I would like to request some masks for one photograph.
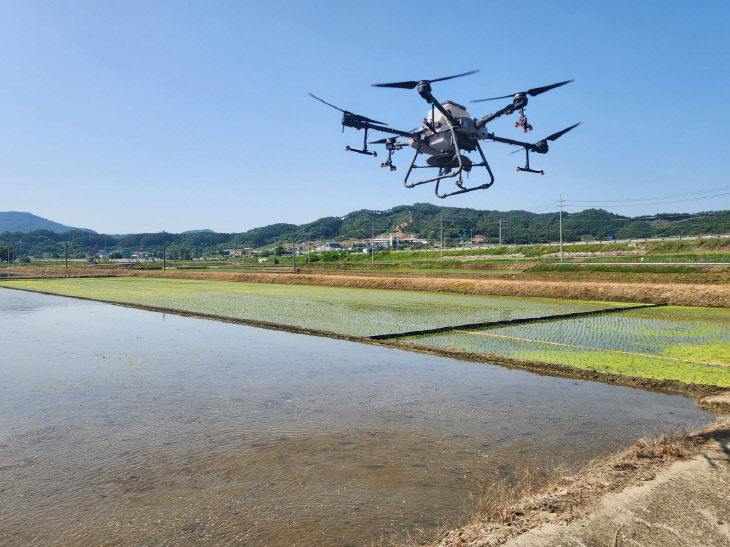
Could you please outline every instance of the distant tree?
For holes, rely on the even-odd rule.
[[[653,227],[645,221],[637,221],[635,222],[629,222],[616,231],[616,237],[620,239],[643,238],[647,238],[652,236],[654,232]]]

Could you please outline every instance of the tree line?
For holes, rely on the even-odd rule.
[[[231,248],[259,248],[292,242],[362,240],[393,233],[426,239],[432,242],[440,241],[442,222],[444,238],[449,244],[465,243],[470,238],[487,243],[497,243],[502,223],[502,241],[507,244],[546,243],[559,240],[560,216],[558,212],[536,213],[518,210],[510,211],[482,210],[438,206],[430,204],[415,204],[395,207],[386,211],[359,210],[342,217],[325,217],[303,225],[279,223],[235,233],[200,232],[183,234],[165,233],[165,242],[169,256],[182,257],[200,256]],[[730,210],[692,214],[659,214],[652,217],[627,217],[596,208],[574,213],[563,213],[563,240],[567,242],[588,239],[598,240],[730,233]],[[162,232],[119,235],[109,235],[77,230],[58,233],[48,230],[36,230],[31,232],[0,232],[0,261],[5,261],[8,247],[18,256],[63,257],[67,241],[70,257],[79,258],[92,255],[101,250],[124,252],[147,252],[162,256]]]

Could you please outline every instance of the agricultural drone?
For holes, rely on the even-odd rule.
[[[435,181],[435,194],[440,198],[488,188],[494,183],[494,176],[480,145],[479,140],[486,140],[513,145],[525,150],[525,165],[516,169],[521,172],[538,173],[544,176],[544,171],[531,168],[529,154],[533,152],[543,154],[548,153],[548,141],[554,141],[581,123],[576,124],[554,133],[535,143],[525,142],[498,136],[488,131],[487,124],[503,116],[520,112],[514,127],[521,127],[525,133],[534,129],[528,122],[525,110],[529,96],[533,97],[573,81],[569,80],[508,95],[470,101],[474,103],[501,99],[512,98],[512,103],[497,111],[479,118],[472,118],[463,106],[452,101],[439,102],[433,95],[431,85],[433,83],[474,74],[479,70],[474,70],[465,73],[429,80],[373,84],[371,86],[404,89],[417,89],[419,95],[432,107],[420,127],[409,131],[404,131],[392,128],[387,124],[340,108],[310,93],[311,97],[343,113],[341,126],[364,130],[364,135],[362,148],[347,146],[345,150],[375,157],[378,152],[368,149],[368,144],[384,144],[388,153],[387,160],[380,164],[394,172],[397,168],[393,163],[394,153],[409,146],[416,150],[403,182],[408,189]],[[489,175],[489,182],[475,187],[465,187],[463,175],[478,167],[484,167]],[[416,182],[408,182],[414,169],[438,169],[438,175]],[[455,178],[457,190],[450,192],[439,192],[439,184],[444,178]],[[368,130],[377,131],[394,135],[383,139],[368,142]],[[477,150],[482,161],[474,162],[466,154]],[[416,165],[419,154],[427,154],[426,165]],[[398,141],[399,137],[407,139],[406,141]]]

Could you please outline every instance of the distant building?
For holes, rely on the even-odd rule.
[[[399,242],[399,238],[391,234],[389,236],[363,240],[363,243],[368,243],[372,242],[375,247],[388,248],[397,246]]]
[[[420,238],[402,238],[401,237],[400,242],[404,244],[419,244],[428,245],[428,240]]]
[[[338,242],[326,242],[324,245],[318,246],[315,250],[319,252],[328,251],[341,251],[342,249],[341,244]]]

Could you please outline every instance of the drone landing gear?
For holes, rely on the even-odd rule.
[[[430,157],[427,161],[428,165],[414,165],[424,143],[422,140],[417,148],[404,180],[404,185],[409,188],[436,181],[435,193],[438,198],[445,198],[450,196],[488,188],[494,183],[494,176],[478,142],[475,143],[482,159],[481,163],[473,163],[469,158],[458,153],[453,155],[447,154]],[[479,186],[468,188],[463,185],[463,171],[470,173],[473,167],[485,167],[490,177],[490,181]],[[418,182],[408,182],[412,170],[421,168],[438,168],[438,175]],[[442,179],[458,177],[455,183],[459,190],[440,193],[439,186]]]
[[[542,170],[537,170],[530,168],[529,159],[529,151],[526,147],[525,149],[526,157],[526,163],[524,167],[518,167],[515,169],[519,172],[525,172],[538,173],[542,175],[546,173]]]

